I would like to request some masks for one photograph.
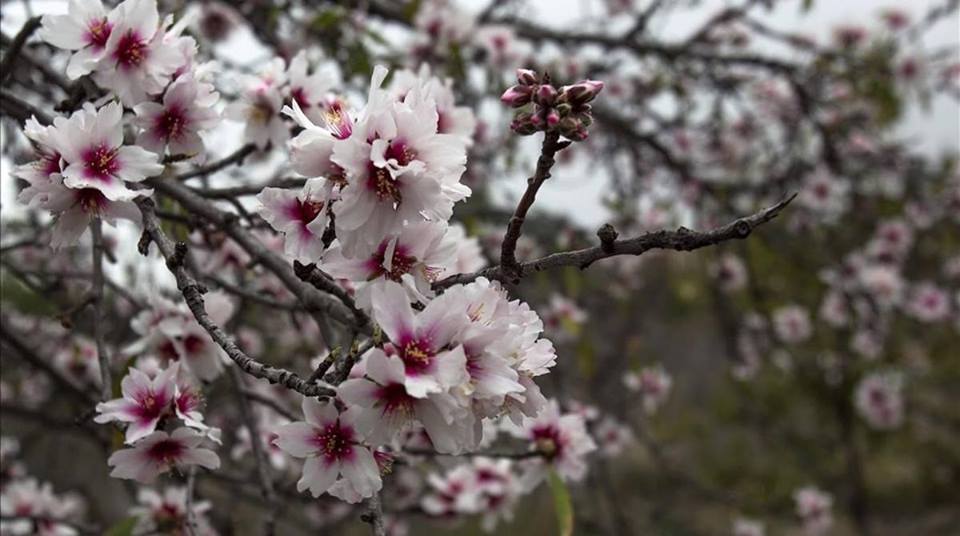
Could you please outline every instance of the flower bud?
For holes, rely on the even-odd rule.
[[[501,101],[505,104],[511,107],[516,108],[523,106],[529,102],[531,98],[531,88],[523,86],[515,85],[506,90],[501,97]]]
[[[546,122],[549,127],[553,127],[557,125],[560,120],[560,116],[556,109],[550,109],[546,116]]]
[[[532,134],[538,130],[536,126],[533,123],[533,117],[530,113],[524,112],[516,115],[510,127],[514,132],[520,135],[528,135]]]
[[[603,88],[604,86],[603,82],[590,80],[584,80],[573,85],[564,87],[564,100],[575,106],[583,104],[592,101]]]
[[[538,81],[537,73],[535,71],[528,69],[517,69],[516,73],[517,75],[517,80],[520,85],[528,86],[531,85],[536,85]]]
[[[540,85],[537,89],[535,96],[534,97],[536,103],[546,107],[552,106],[556,99],[558,92],[552,85]]]

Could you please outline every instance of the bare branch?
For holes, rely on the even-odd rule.
[[[674,231],[663,230],[645,233],[633,238],[609,241],[598,246],[579,250],[555,253],[520,265],[515,277],[521,278],[525,275],[549,269],[567,266],[576,266],[583,270],[598,260],[619,255],[640,255],[652,249],[663,249],[681,251],[689,251],[717,244],[728,240],[743,239],[749,236],[755,228],[775,218],[797,195],[793,194],[774,205],[747,217],[741,218],[721,227],[702,232],[694,231],[682,227]],[[505,274],[501,266],[495,266],[469,274],[461,274],[449,277],[433,284],[434,289],[443,289],[456,284],[468,283],[480,277],[495,280],[513,280],[512,275]]]
[[[182,181],[211,174],[226,168],[232,165],[240,163],[249,155],[256,151],[256,146],[251,144],[246,144],[230,155],[222,159],[200,167],[177,176],[176,179]]]
[[[569,141],[560,142],[558,132],[549,132],[544,135],[541,151],[534,175],[528,179],[528,185],[508,224],[501,248],[501,254],[500,261],[503,275],[509,280],[518,281],[521,276],[520,269],[515,253],[517,242],[521,234],[524,221],[527,213],[535,201],[537,192],[544,182],[551,176],[550,171],[554,164],[556,153],[569,145]]]

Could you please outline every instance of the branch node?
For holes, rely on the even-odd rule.
[[[601,249],[606,253],[613,253],[614,249],[614,243],[619,234],[611,224],[605,222],[597,231],[597,235],[601,243]]]

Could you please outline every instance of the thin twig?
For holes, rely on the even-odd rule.
[[[502,274],[509,280],[518,281],[521,277],[519,264],[516,258],[516,246],[522,231],[522,227],[527,213],[535,201],[538,190],[550,176],[550,171],[555,162],[555,156],[558,151],[569,145],[569,141],[559,142],[559,132],[549,132],[544,135],[541,151],[534,175],[528,179],[528,185],[515,210],[508,224],[501,248],[500,262]]]
[[[702,232],[694,231],[682,227],[674,231],[663,230],[645,233],[636,237],[609,242],[598,246],[578,250],[555,253],[532,261],[520,264],[516,274],[518,278],[531,273],[566,266],[576,266],[583,270],[598,260],[619,255],[640,255],[652,249],[663,249],[681,251],[690,251],[730,240],[747,238],[755,228],[775,218],[794,198],[796,193],[785,198],[776,204],[747,217],[741,218],[721,227]],[[495,266],[469,274],[458,274],[434,283],[433,289],[443,289],[456,284],[465,284],[482,277],[492,280],[513,280],[512,276],[505,274],[501,266]]]
[[[240,163],[248,156],[256,151],[256,146],[251,144],[246,144],[233,153],[222,159],[200,167],[177,176],[176,179],[182,181],[211,174],[226,168],[234,164]]]
[[[307,396],[320,397],[334,396],[334,391],[330,387],[313,383],[309,384],[291,371],[268,366],[245,354],[235,343],[209,316],[205,309],[202,295],[206,291],[187,270],[184,264],[187,249],[184,243],[175,243],[164,233],[154,212],[155,208],[152,199],[140,199],[136,201],[143,219],[144,235],[138,245],[140,253],[146,255],[151,241],[156,244],[166,262],[168,268],[175,277],[179,289],[196,320],[211,337],[244,372],[254,377],[264,379],[274,384],[279,384]]]
[[[265,532],[268,536],[273,534],[276,520],[276,496],[273,486],[265,453],[263,449],[259,427],[252,409],[248,395],[243,386],[243,380],[238,369],[231,369],[230,377],[239,399],[240,412],[249,434],[255,467],[262,496],[268,507],[268,512],[264,523]]]

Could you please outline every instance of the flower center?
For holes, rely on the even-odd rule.
[[[106,205],[108,201],[99,190],[92,188],[85,188],[77,191],[77,202],[84,213],[91,214],[98,214],[101,208]]]
[[[328,462],[331,462],[349,456],[352,451],[353,436],[352,429],[341,427],[339,423],[335,423],[329,425],[320,432],[315,438],[315,442]]]
[[[368,173],[368,180],[367,184],[368,188],[374,192],[380,201],[392,201],[395,205],[399,205],[402,201],[402,195],[398,181],[393,178],[387,169],[377,167],[370,161]]]
[[[380,400],[384,407],[384,413],[398,413],[408,418],[413,417],[413,399],[407,392],[405,387],[397,382],[383,387],[376,393],[377,398]]]
[[[117,47],[114,53],[114,57],[120,66],[126,69],[131,69],[139,67],[148,57],[149,50],[145,41],[144,41],[135,30],[130,30],[122,36],[118,42]]]
[[[306,91],[303,87],[296,87],[291,89],[291,96],[292,100],[296,102],[301,109],[305,110],[311,107],[310,103],[307,96]]]
[[[94,47],[96,49],[100,49],[104,48],[110,35],[112,28],[112,26],[105,17],[104,18],[96,19],[89,22],[87,29],[86,39],[89,45]]]
[[[416,158],[416,152],[402,140],[394,140],[388,147],[385,152],[385,158],[388,160],[393,159],[401,166],[406,166]]]
[[[166,439],[159,442],[149,447],[147,455],[152,459],[168,465],[175,463],[183,454],[186,449],[182,443],[174,440]]]
[[[98,146],[87,151],[83,156],[86,171],[88,176],[99,179],[103,181],[107,181],[119,170],[119,164],[116,158],[116,150],[108,147],[104,144]]]
[[[187,122],[186,114],[181,106],[174,105],[163,111],[155,120],[155,129],[160,135],[160,137],[167,139],[179,139],[185,133]]]
[[[326,204],[322,201],[317,201],[313,200],[301,201],[297,199],[298,219],[305,225],[315,220]]]
[[[410,375],[416,375],[425,373],[433,362],[434,355],[427,345],[419,340],[412,340],[400,347],[400,354],[405,365],[406,373]]]

